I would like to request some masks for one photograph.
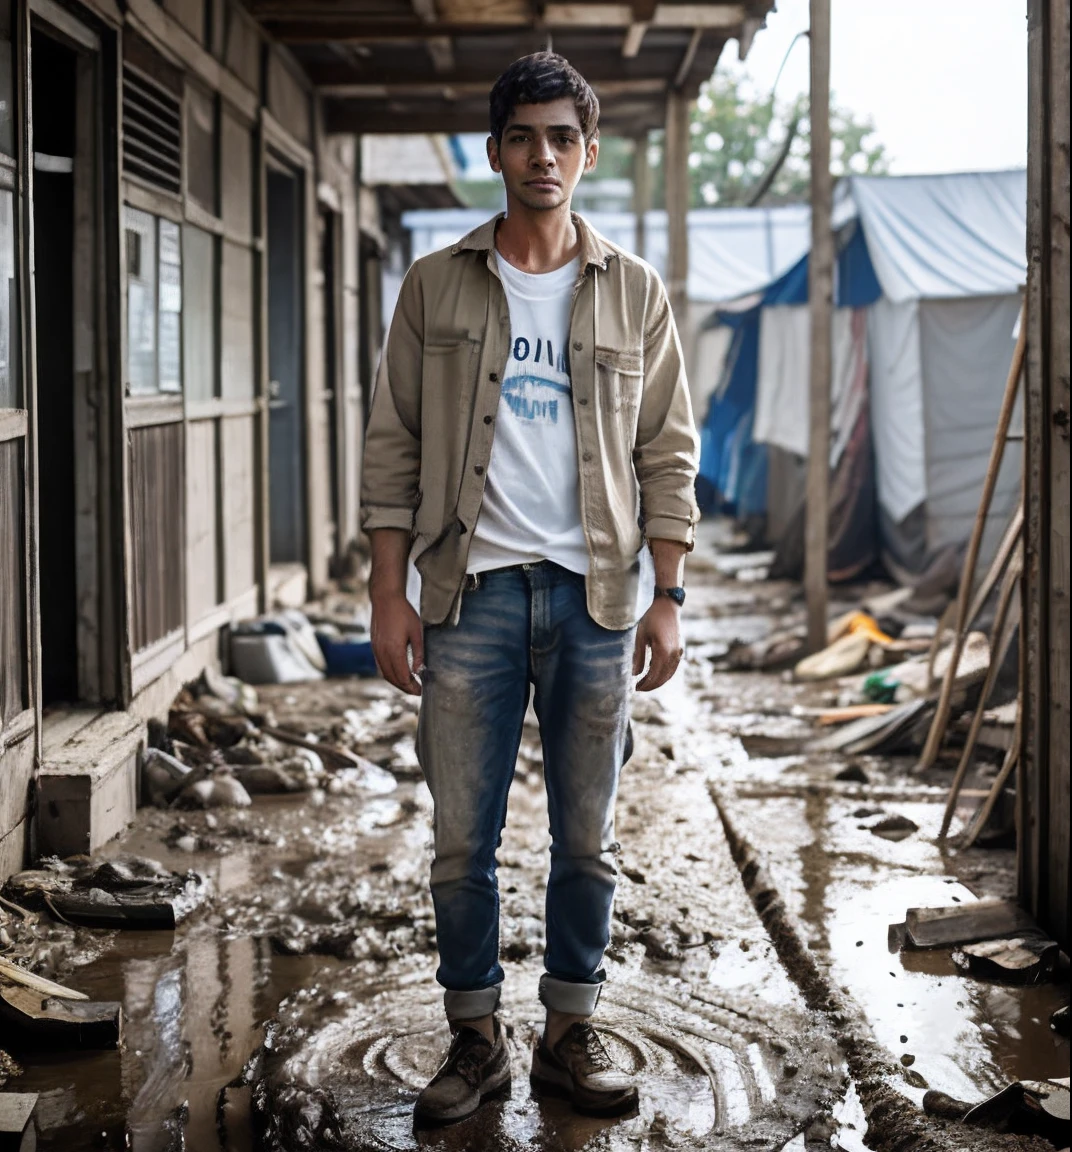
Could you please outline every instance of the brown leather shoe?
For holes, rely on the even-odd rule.
[[[638,1089],[634,1083],[614,1066],[595,1028],[587,1022],[575,1022],[551,1050],[541,1040],[534,1050],[530,1080],[534,1093],[558,1096],[569,1100],[576,1111],[582,1114],[601,1117],[620,1116],[634,1110],[638,1104]]]
[[[414,1110],[414,1122],[417,1127],[432,1126],[454,1123],[472,1114],[486,1099],[509,1089],[511,1077],[509,1055],[498,1020],[496,1020],[494,1046],[478,1030],[463,1024],[456,1027],[446,1058],[435,1075],[418,1096]]]

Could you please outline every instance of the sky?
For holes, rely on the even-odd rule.
[[[832,0],[831,83],[834,101],[861,116],[870,116],[889,156],[891,172],[899,174],[983,170],[1024,167],[1027,147],[1027,41],[1025,0]],[[768,16],[766,28],[757,33],[746,62],[738,63],[736,42],[728,44],[718,68],[747,76],[760,96],[768,94],[794,35],[808,27],[808,0],[777,0],[777,10]],[[777,98],[787,102],[808,88],[808,43],[803,39],[793,47],[777,87]],[[482,135],[466,143],[474,177],[486,170]]]
[[[1024,167],[1027,148],[1027,60],[1026,2],[1014,0],[831,0],[831,85],[834,101],[861,116],[870,116],[889,155],[891,171],[898,174],[980,170]],[[758,94],[768,94],[794,35],[808,27],[808,0],[777,0],[777,9],[756,36],[746,62],[738,63],[735,42],[728,45],[718,68],[748,75]],[[777,86],[777,98],[788,101],[808,88],[808,42],[803,39],[794,46]]]

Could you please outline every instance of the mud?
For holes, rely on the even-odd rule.
[[[620,1152],[644,1149],[795,1150],[803,1149],[1042,1152],[1048,1143],[989,1134],[923,1115],[919,1104],[928,1087],[974,1102],[1014,1079],[1068,1074],[1068,1041],[1049,1032],[1049,1013],[1067,1000],[1067,985],[1011,989],[962,976],[945,954],[889,952],[886,929],[912,905],[1009,892],[1011,853],[975,850],[960,856],[934,847],[949,769],[915,777],[904,758],[822,756],[803,750],[816,732],[806,710],[832,704],[836,689],[726,666],[733,646],[792,628],[801,610],[794,585],[729,580],[691,565],[686,668],[669,688],[634,702],[636,752],[623,777],[618,812],[620,887],[599,1017],[618,1063],[640,1075],[643,1092],[639,1114],[611,1123],[576,1118],[562,1104],[532,1099],[527,1082],[529,1055],[541,1023],[537,998],[548,838],[537,731],[527,723],[500,859],[503,952],[507,970],[503,1010],[515,1071],[510,1094],[469,1121],[439,1132],[413,1132],[411,1104],[447,1046],[435,969],[435,928],[426,882],[430,855],[430,803],[414,755],[415,707],[378,681],[334,681],[269,689],[262,693],[278,724],[356,751],[372,764],[328,774],[326,786],[298,795],[256,796],[251,809],[183,812],[148,809],[109,854],[135,853],[204,877],[211,897],[174,932],[90,931],[0,909],[9,954],[100,999],[123,1001],[126,1032],[121,1052],[54,1056],[16,1052],[0,1068],[9,1090],[42,1092],[40,1149],[72,1152],[95,1148],[237,1152],[252,1149],[470,1149],[474,1152]],[[872,827],[893,817],[908,834],[898,841],[873,835]]]

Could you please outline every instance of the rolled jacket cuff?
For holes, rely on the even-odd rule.
[[[386,506],[366,506],[362,508],[361,519],[362,527],[366,533],[380,529],[398,529],[413,533],[414,512],[411,508]]]
[[[644,525],[644,534],[648,540],[662,539],[684,544],[689,552],[693,549],[695,541],[695,519],[689,519],[666,516],[653,516],[646,519]]]
[[[564,981],[545,974],[541,977],[539,987],[539,1000],[547,1008],[560,1013],[582,1016],[590,1016],[595,1012],[600,996],[605,975],[601,969],[592,983],[581,983]]]
[[[487,988],[475,990],[444,990],[444,1007],[449,1020],[470,1020],[477,1019],[490,1015],[497,1009],[501,996],[501,983]]]

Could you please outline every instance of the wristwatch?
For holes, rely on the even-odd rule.
[[[663,588],[656,586],[654,590],[656,597],[660,596],[664,596],[672,600],[679,606],[683,605],[686,597],[686,593],[683,587],[677,587]]]

